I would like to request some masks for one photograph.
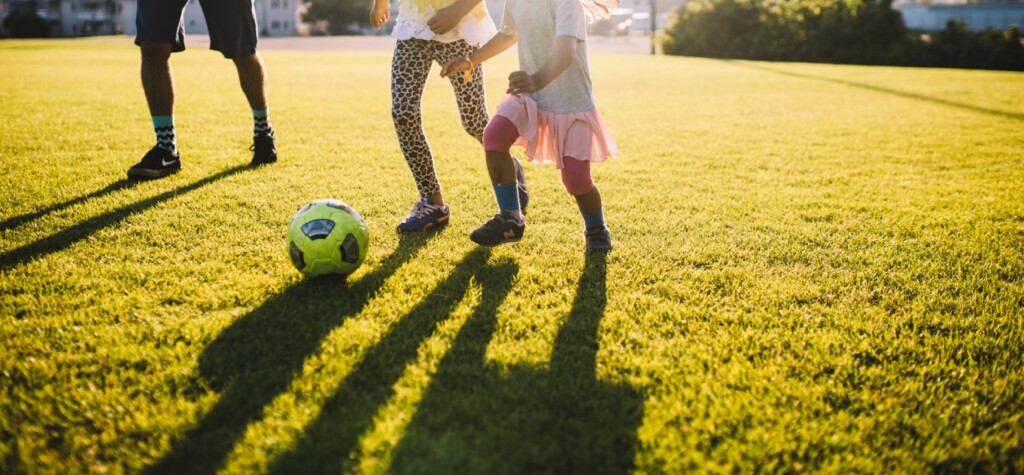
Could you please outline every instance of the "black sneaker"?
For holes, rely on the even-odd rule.
[[[272,135],[263,135],[254,138],[254,142],[249,150],[254,152],[250,165],[256,166],[261,165],[275,163],[277,159],[275,140]]]
[[[182,168],[180,154],[176,151],[173,153],[161,147],[154,147],[148,152],[139,163],[128,169],[127,174],[130,179],[148,179],[161,178],[177,172]]]
[[[586,252],[609,252],[612,248],[610,232],[607,227],[596,227],[594,228],[585,228],[586,249],[585,247]]]
[[[529,201],[529,193],[526,184],[524,172],[523,168],[519,160],[514,157],[512,158],[516,172],[518,198],[519,200],[521,213],[525,215]]]
[[[521,224],[517,223],[511,216],[504,213],[498,213],[479,228],[472,232],[469,238],[474,242],[480,245],[487,246],[494,246],[500,244],[519,241],[523,236],[525,228],[525,222]]]

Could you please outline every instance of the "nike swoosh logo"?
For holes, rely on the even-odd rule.
[[[176,159],[169,161],[163,159],[161,160],[162,166],[167,166],[177,162],[178,160]]]

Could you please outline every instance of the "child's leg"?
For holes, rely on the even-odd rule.
[[[483,142],[488,171],[500,210],[511,213],[521,223],[522,217],[517,188],[516,168],[509,150],[519,136],[517,128],[510,120],[503,116],[497,115],[488,124],[484,131]]]
[[[605,228],[605,223],[600,192],[594,184],[592,179],[589,161],[567,156],[562,158],[564,167],[561,171],[561,177],[568,193],[574,196],[587,228]],[[569,129],[567,143],[575,144],[570,149],[583,158],[588,158],[591,131],[589,125],[578,121]]]
[[[600,191],[593,182],[590,169],[590,161],[578,160],[572,157],[563,157],[564,167],[561,171],[561,177],[568,193],[574,197],[588,227],[604,226]],[[588,221],[589,216],[594,223]]]
[[[484,129],[489,119],[486,103],[482,66],[476,65],[472,71],[470,80],[466,81],[462,74],[455,74],[449,77],[456,97],[462,125],[468,134],[482,142]],[[435,58],[439,65],[443,65],[453,58],[464,57],[468,56],[477,49],[463,40],[450,43],[439,43],[442,47],[438,48],[439,52]]]
[[[563,157],[565,167],[561,170],[563,182],[568,192],[574,196],[585,224],[585,248],[587,252],[606,252],[612,249],[611,235],[605,223],[601,197],[599,190],[593,183],[590,172],[590,162],[580,160],[570,157]]]
[[[517,189],[516,171],[512,156],[507,152],[519,136],[516,126],[505,117],[499,115],[494,117],[484,130],[483,139],[488,169],[496,199],[501,211],[479,228],[471,233],[470,239],[479,244],[489,246],[518,241],[522,238],[525,227]]]
[[[411,39],[397,41],[393,57],[391,83],[392,105],[392,116],[396,133],[400,147],[415,181],[421,198],[431,198],[436,206],[444,206],[440,193],[441,187],[436,175],[431,150],[422,126],[421,102],[425,84],[431,67],[431,58],[428,50],[430,41]]]

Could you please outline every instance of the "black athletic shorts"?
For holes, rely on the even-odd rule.
[[[238,58],[247,56],[256,52],[258,36],[253,0],[199,0],[207,24],[210,37],[210,48],[220,52],[227,58]],[[189,0],[138,0],[136,17],[137,33],[135,41],[137,45],[144,41],[171,43],[173,53],[185,50],[183,17],[184,9]]]

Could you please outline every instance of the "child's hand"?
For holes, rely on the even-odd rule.
[[[523,71],[515,71],[509,75],[509,86],[506,92],[507,94],[520,95],[524,93],[533,93],[540,89],[539,85],[533,76]]]
[[[440,35],[448,32],[456,27],[465,15],[466,13],[453,4],[437,10],[434,16],[428,20],[427,25],[433,33]]]
[[[390,6],[388,1],[378,1],[375,2],[370,14],[370,24],[379,30],[388,20],[390,15]]]
[[[471,69],[471,65],[465,57],[459,57],[451,60],[442,67],[441,73],[441,77],[444,78],[459,72],[469,73]]]

